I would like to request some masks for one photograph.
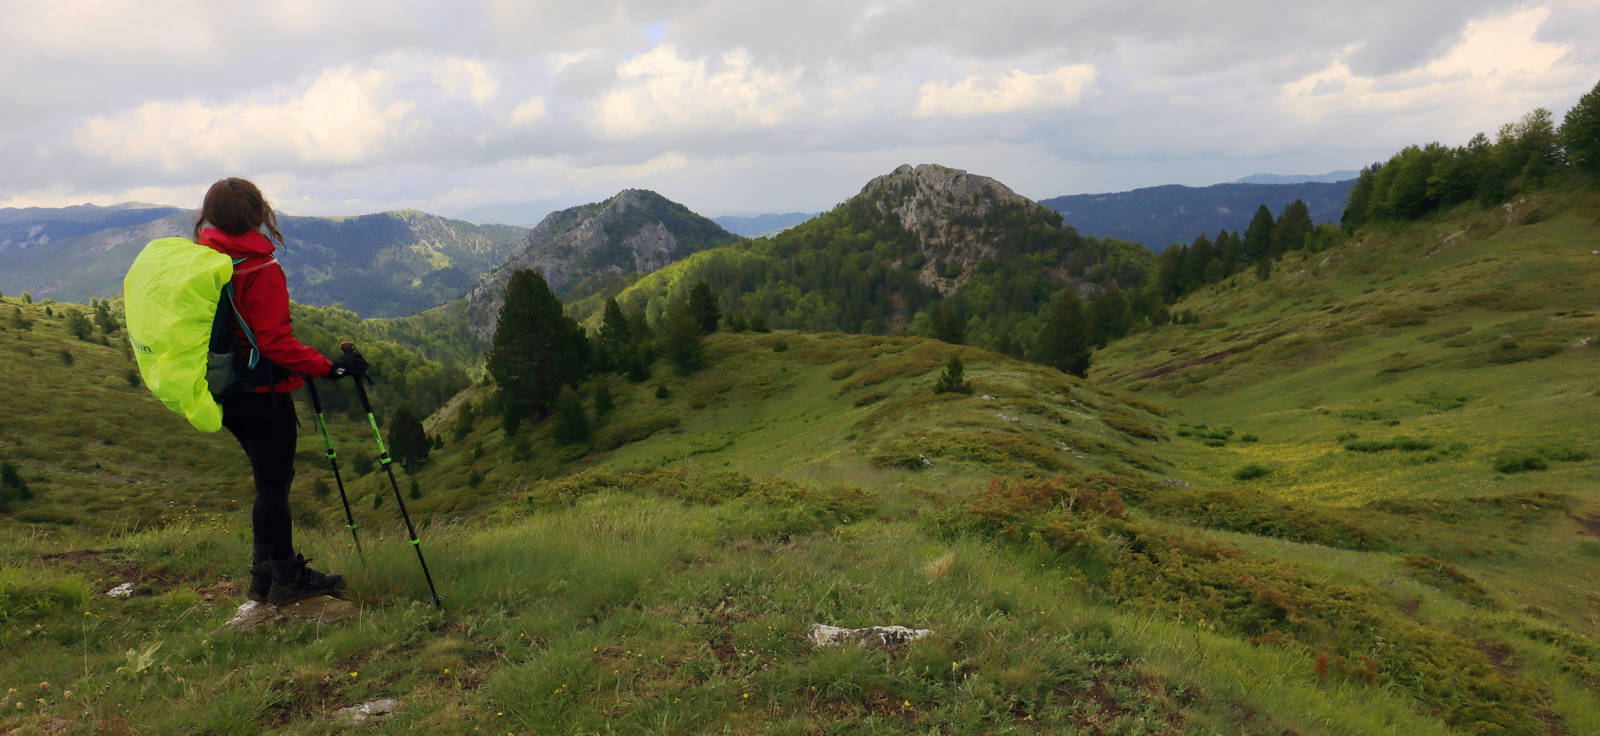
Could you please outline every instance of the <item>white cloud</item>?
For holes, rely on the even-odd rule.
[[[546,103],[541,97],[535,96],[522,102],[512,111],[511,122],[517,126],[532,126],[546,119],[548,115]]]
[[[1349,46],[1328,67],[1281,86],[1279,103],[1290,115],[1304,123],[1316,123],[1359,115],[1383,115],[1414,121],[1420,135],[1443,140],[1463,139],[1474,131],[1491,130],[1536,106],[1550,106],[1571,90],[1582,86],[1596,72],[1572,61],[1573,45],[1540,41],[1537,34],[1551,12],[1544,8],[1521,9],[1467,24],[1459,42],[1440,57],[1419,68],[1385,76],[1363,76],[1352,71],[1348,58],[1361,50],[1359,44]]]
[[[1085,89],[1098,76],[1095,68],[1087,64],[1066,65],[1046,73],[1030,74],[1014,68],[1006,74],[988,77],[973,75],[954,83],[930,81],[921,85],[914,115],[918,117],[958,117],[1023,112],[1070,106],[1077,103]]]
[[[693,131],[697,133],[774,127],[804,107],[804,97],[795,89],[801,71],[758,67],[748,52],[740,48],[726,53],[714,64],[705,59],[683,59],[671,45],[663,45],[618,65],[619,87],[605,94],[594,106],[594,119],[601,136],[608,139],[631,139],[653,134]]]

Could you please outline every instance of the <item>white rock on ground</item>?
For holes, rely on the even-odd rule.
[[[338,719],[345,719],[354,724],[360,724],[371,718],[384,716],[394,711],[399,706],[399,701],[395,699],[382,699],[357,706],[352,706],[334,711],[333,716]]]
[[[127,598],[131,597],[135,589],[135,584],[131,582],[121,584],[107,591],[106,595],[113,598]]]
[[[813,624],[809,629],[807,637],[816,647],[848,644],[875,644],[886,647],[893,647],[932,635],[934,631],[927,629],[915,629],[902,626],[879,626],[851,629],[835,627],[821,624]]]
[[[355,604],[349,601],[329,596],[315,596],[280,607],[256,601],[246,601],[224,626],[239,631],[253,629],[269,621],[280,620],[307,622],[329,623],[354,616],[359,610]]]

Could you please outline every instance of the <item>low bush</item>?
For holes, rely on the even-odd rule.
[[[1247,481],[1268,475],[1271,471],[1266,467],[1257,463],[1252,463],[1241,467],[1234,472],[1233,476],[1236,480],[1243,481]]]
[[[1493,461],[1493,467],[1498,472],[1504,474],[1546,470],[1548,466],[1546,459],[1537,453],[1527,452],[1502,454]]]

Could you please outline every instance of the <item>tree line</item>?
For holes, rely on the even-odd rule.
[[[1463,145],[1451,148],[1437,142],[1406,147],[1385,162],[1376,162],[1364,168],[1351,190],[1342,223],[1349,231],[1369,223],[1413,220],[1439,210],[1472,201],[1491,206],[1568,177],[1600,182],[1600,82],[1592,90],[1581,97],[1557,128],[1552,111],[1541,107],[1500,128],[1493,142],[1485,133],[1479,132]]]

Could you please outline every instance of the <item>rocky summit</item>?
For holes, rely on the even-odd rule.
[[[570,296],[583,294],[608,277],[632,273],[648,273],[698,251],[738,241],[739,237],[677,203],[649,190],[627,189],[602,202],[589,204],[552,213],[528,233],[514,256],[471,291],[466,298],[471,332],[483,341],[491,338],[507,281],[516,269],[538,270],[553,290]]]

